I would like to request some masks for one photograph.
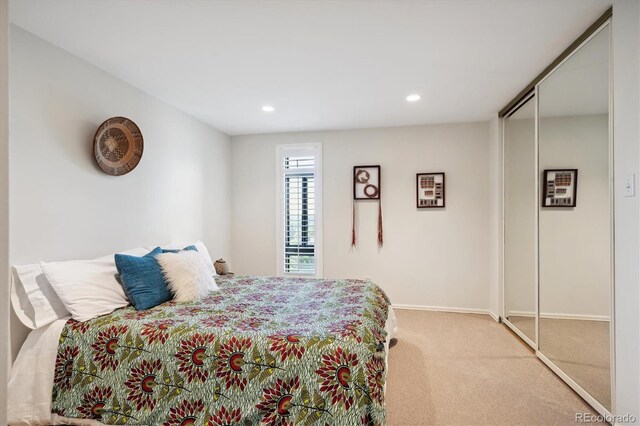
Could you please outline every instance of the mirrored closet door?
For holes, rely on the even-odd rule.
[[[610,414],[614,404],[612,395],[613,347],[613,232],[612,148],[610,104],[610,71],[611,11],[607,12],[543,73],[500,113],[503,120],[503,232],[504,322],[525,342],[536,350],[537,356],[601,414]]]
[[[537,285],[536,266],[536,217],[537,197],[535,180],[537,171],[535,148],[535,98],[531,93],[504,118],[504,260],[505,300],[505,321],[530,345],[535,348],[536,336],[536,291]]]
[[[539,352],[607,410],[611,410],[610,330],[612,282],[612,184],[609,101],[609,70],[610,24],[595,34],[538,84],[538,136],[540,196],[539,213]]]

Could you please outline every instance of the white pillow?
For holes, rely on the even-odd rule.
[[[172,243],[166,246],[162,246],[163,249],[170,249],[174,250],[178,249],[182,249],[187,246],[194,245],[199,253],[205,258],[209,270],[211,275],[217,275],[214,266],[212,259],[206,246],[202,241],[199,240],[194,243]],[[149,248],[149,251],[156,247]]]
[[[54,290],[49,281],[44,274],[41,265],[37,264],[17,265],[12,267],[12,287],[11,301],[16,314],[23,324],[32,329],[38,329],[55,321],[70,316],[69,312]],[[119,253],[142,256],[149,252],[143,246]],[[113,261],[113,254],[99,259]]]
[[[115,277],[117,270],[112,256],[94,260],[41,263],[42,268],[46,277],[66,308],[75,320],[82,322],[111,312],[129,304],[122,287]]]
[[[27,265],[18,265],[11,268],[12,273],[11,280],[11,299],[14,310],[17,316],[23,324],[32,329],[37,329],[70,315],[62,302],[43,273],[40,264],[29,264]]]
[[[161,267],[164,276],[170,290],[174,296],[174,300],[178,302],[186,302],[205,297],[210,291],[219,290],[210,272],[207,264],[201,253],[190,251],[183,251],[178,253],[164,253],[155,257]]]

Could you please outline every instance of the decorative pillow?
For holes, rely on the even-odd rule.
[[[129,304],[122,287],[115,278],[116,270],[113,260],[87,260],[81,261],[53,262],[49,263],[41,262],[41,266],[46,277],[65,307],[75,320],[82,322],[106,314]]]
[[[16,265],[12,267],[12,280],[11,299],[14,310],[18,318],[29,328],[37,329],[47,325],[57,320],[71,316],[44,273],[40,263],[24,265]],[[124,251],[128,253],[141,255],[149,251],[140,247]],[[95,260],[105,260],[113,263],[113,255]]]
[[[209,270],[211,275],[217,275],[214,266],[213,261],[205,244],[201,241],[197,241],[194,243],[172,243],[162,249],[165,250],[180,250],[181,247],[188,246],[184,248],[186,249],[189,247],[195,247],[197,250],[203,257],[207,263]]]
[[[182,251],[178,253],[167,253],[159,254],[156,258],[161,268],[169,288],[174,296],[174,300],[178,302],[188,302],[205,296],[211,291],[219,290],[211,274],[206,261],[200,253],[196,251]]]
[[[171,300],[172,296],[163,277],[162,271],[155,258],[158,255],[162,254],[163,250],[159,246],[146,255],[141,257],[131,256],[117,253],[114,257],[117,270],[126,295],[134,307],[138,310],[145,310]]]

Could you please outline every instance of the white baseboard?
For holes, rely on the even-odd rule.
[[[546,319],[564,319],[579,320],[602,321],[610,321],[610,317],[602,315],[595,315],[573,314],[549,313],[541,313],[540,317]],[[510,311],[509,316],[531,317],[535,317],[535,312],[525,311]]]
[[[495,321],[499,322],[499,317],[488,309],[461,308],[457,307],[431,306],[420,305],[402,304],[392,304],[393,309],[408,310],[420,310],[433,311],[455,313],[479,314],[484,315],[488,315],[492,317]]]
[[[528,317],[534,318],[535,316],[535,312],[525,311],[508,311],[510,312],[506,313],[505,317],[514,316],[521,317],[525,317],[530,318]]]

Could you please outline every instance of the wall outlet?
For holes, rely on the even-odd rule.
[[[624,197],[631,197],[635,196],[635,174],[629,174],[625,176],[623,183],[623,193]]]

